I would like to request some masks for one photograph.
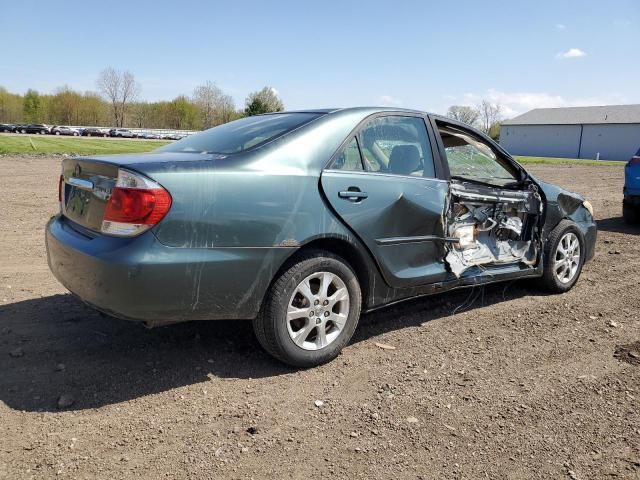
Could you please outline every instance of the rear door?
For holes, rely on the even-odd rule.
[[[348,138],[322,175],[321,184],[327,199],[334,210],[370,250],[381,269],[386,282],[395,289],[442,281],[447,275],[444,260],[445,251],[444,247],[443,216],[448,190],[448,182],[442,179],[442,168],[434,159],[433,138],[422,116],[403,114],[377,115],[368,119],[357,132]]]

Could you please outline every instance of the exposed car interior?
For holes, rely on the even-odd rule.
[[[502,264],[518,263],[531,267],[537,263],[541,243],[538,228],[542,202],[535,186],[520,187],[519,172],[509,163],[494,152],[489,145],[465,132],[445,125],[439,125],[439,133],[443,142],[452,179],[448,207],[446,211],[446,233],[456,241],[450,242],[445,260],[453,273],[459,278],[468,268]]]

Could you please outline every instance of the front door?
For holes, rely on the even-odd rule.
[[[446,252],[444,247],[443,216],[448,193],[448,182],[437,178],[433,151],[423,116],[380,115],[371,119],[355,134],[346,141],[345,145],[322,175],[321,184],[327,199],[335,211],[367,247],[378,264],[386,281],[391,287],[400,288],[426,284],[444,280],[447,275],[444,260]]]

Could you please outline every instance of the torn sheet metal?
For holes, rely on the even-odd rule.
[[[458,240],[449,245],[445,260],[454,274],[459,278],[469,267],[496,264],[522,263],[532,266],[537,260],[539,249],[537,230],[541,200],[536,190],[515,190],[497,189],[475,185],[452,183],[450,206],[447,218],[447,235]]]

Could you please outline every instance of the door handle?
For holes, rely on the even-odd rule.
[[[341,191],[337,194],[340,198],[347,199],[353,202],[358,202],[364,199],[368,198],[368,193],[360,191],[360,189],[356,187],[349,187],[349,189],[345,191]]]

